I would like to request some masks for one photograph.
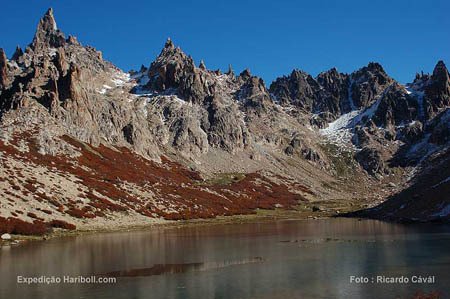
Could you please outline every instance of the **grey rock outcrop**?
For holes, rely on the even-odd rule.
[[[388,128],[403,125],[410,123],[414,120],[417,119],[418,113],[417,101],[408,95],[405,89],[397,83],[392,83],[385,91],[380,98],[379,103],[374,115],[373,119],[376,125]]]
[[[11,60],[16,61],[23,55],[23,51],[21,47],[19,46],[17,46],[13,55],[11,59]]]
[[[386,73],[382,67],[379,63],[371,62],[366,66],[355,72],[351,74],[351,82],[349,87],[351,91],[351,97],[353,102],[356,107],[368,107],[375,101],[376,97],[382,93],[386,87],[390,85],[393,81]]]
[[[7,84],[7,60],[6,55],[3,49],[1,47],[0,49],[0,89],[3,89]]]
[[[289,76],[284,76],[275,80],[270,86],[270,93],[274,95],[277,102],[278,102],[282,105],[293,105],[309,112],[312,112],[318,99],[318,92],[320,88],[319,84],[315,81],[313,77],[303,71],[297,70],[293,70]]]
[[[435,67],[433,73],[429,79],[426,83],[424,89],[425,94],[424,99],[426,114],[428,118],[431,118],[444,109],[450,105],[450,76],[448,71],[443,61],[439,61]]]
[[[295,70],[289,75],[276,79],[270,86],[270,92],[274,97],[277,102],[284,106],[292,105],[301,109],[306,112],[315,114],[315,118],[311,119],[311,124],[323,127],[323,123],[329,122],[353,110],[365,108],[373,104],[375,100],[393,81],[384,71],[382,67],[377,63],[369,63],[368,66],[362,68],[349,75],[340,73],[334,68],[320,74],[315,78],[303,71]]]
[[[356,153],[355,158],[360,164],[369,174],[374,175],[379,173],[384,174],[387,170],[383,158],[381,157],[381,153],[377,150],[373,148],[369,147],[364,147],[363,149]]]

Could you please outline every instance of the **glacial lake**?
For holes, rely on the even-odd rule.
[[[301,298],[410,298],[419,290],[426,292],[439,291],[443,298],[450,298],[450,225],[440,224],[395,224],[370,220],[344,219],[325,219],[321,220],[299,220],[236,224],[220,224],[182,227],[163,227],[135,231],[92,234],[54,239],[42,242],[31,242],[18,246],[0,248],[0,298],[56,298],[109,298],[164,298],[197,299],[220,298],[244,299]],[[26,284],[17,282],[17,276],[30,277],[88,277],[93,275],[100,277],[115,277],[116,283],[101,284],[95,283],[76,283]],[[394,277],[408,277],[410,283],[376,283],[377,276]],[[413,276],[434,276],[434,283],[412,283]],[[368,283],[350,283],[351,276],[368,278]]]

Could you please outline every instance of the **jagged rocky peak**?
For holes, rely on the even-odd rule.
[[[319,115],[319,119],[325,117],[329,120],[335,119],[342,114],[351,111],[351,106],[348,102],[348,75],[340,73],[334,68],[319,74],[315,79],[309,74],[300,70],[294,69],[289,76],[284,76],[275,80],[270,87],[271,92],[281,105],[293,105],[300,108],[305,111]],[[313,123],[320,126],[321,121]]]
[[[302,81],[307,82],[314,78],[311,75],[304,71],[298,69],[294,69],[291,73],[289,77],[290,80],[294,82]]]
[[[351,98],[355,106],[359,108],[364,107],[368,107],[374,102],[376,97],[382,93],[394,80],[390,77],[387,74],[381,65],[381,64],[374,62],[370,62],[368,65],[356,71],[351,74]]]
[[[317,82],[326,90],[333,93],[340,93],[340,89],[344,89],[348,87],[349,83],[348,81],[349,77],[347,74],[341,73],[335,68],[331,68],[330,70],[323,72],[319,73],[319,74],[316,79]],[[345,96],[347,95],[346,93]]]
[[[63,33],[59,30],[58,30],[55,19],[53,15],[53,10],[54,9],[50,8],[39,22],[32,44],[29,46],[35,51],[39,51],[43,49],[49,48],[57,48],[65,45],[65,38]]]
[[[53,12],[50,8],[40,21],[32,42],[24,54],[19,46],[16,50],[12,61],[8,63],[8,92],[0,95],[0,106],[6,110],[38,103],[45,107],[52,116],[64,114],[66,120],[74,120],[84,113],[89,114],[87,107],[78,107],[64,111],[58,107],[65,107],[69,100],[79,103],[87,98],[84,94],[91,93],[90,98],[94,98],[104,84],[111,84],[109,80],[116,69],[109,63],[102,60],[100,53],[91,47],[82,47],[72,38],[71,42],[65,41],[63,33],[57,29]],[[73,124],[65,124],[72,129]]]
[[[175,48],[175,47],[170,37],[168,37],[164,46],[164,49],[167,50],[174,50]]]
[[[445,87],[445,84],[449,84],[450,82],[449,76],[450,78],[450,76],[447,68],[445,64],[441,59],[436,65],[433,71],[431,78],[432,80],[442,83]]]
[[[439,61],[435,67],[433,73],[430,77],[430,79],[423,84],[425,93],[424,98],[426,113],[427,118],[431,118],[438,114],[441,110],[450,107],[450,76],[448,71],[443,61]]]
[[[233,88],[237,88],[238,83],[243,84],[246,79],[242,79],[236,80],[231,72],[225,79],[219,70],[213,71],[207,69],[202,59],[197,68],[193,59],[182,51],[179,47],[175,47],[171,39],[167,39],[164,47],[158,57],[151,63],[147,72],[148,80],[143,89],[166,94],[172,93],[185,100],[192,103],[201,104],[208,102],[219,93],[223,93],[230,94]]]
[[[393,81],[386,73],[381,65],[377,63],[371,62],[366,66],[354,72],[350,75],[339,73],[336,67],[321,73],[315,78],[305,72],[296,69],[288,76],[284,76],[276,79],[270,86],[270,91],[282,105],[293,105],[315,114],[326,112],[326,116],[331,114],[331,119],[335,118],[350,111],[370,106],[375,100]]]
[[[260,115],[268,111],[267,108],[273,104],[272,100],[264,82],[263,79],[256,76],[251,76],[248,68],[241,73],[239,77],[243,82],[239,95],[239,98],[247,112],[251,112]]]
[[[418,105],[417,100],[411,97],[407,92],[403,86],[396,82],[395,82],[389,86],[382,95],[379,103],[374,115],[373,120],[376,125],[391,129],[393,135],[396,126],[404,126],[414,121],[418,116]]]
[[[321,84],[323,85],[332,84],[337,80],[341,79],[343,77],[347,77],[343,74],[339,73],[337,69],[333,67],[329,70],[324,72],[321,72],[317,77],[317,81]]]
[[[276,99],[281,105],[293,105],[304,109],[310,112],[313,110],[314,103],[317,99],[317,94],[319,87],[316,81],[308,73],[294,68],[290,75],[281,77],[272,82],[269,89]]]
[[[146,86],[149,89],[157,91],[163,91],[170,88],[178,88],[187,74],[193,73],[196,68],[193,59],[185,54],[180,48],[175,46],[170,38],[168,38],[162,50],[156,60],[152,62],[148,70],[149,81]]]
[[[21,47],[18,45],[17,44],[14,54],[12,56],[11,60],[16,61],[23,55],[23,51]]]
[[[354,105],[349,96],[349,88],[350,84],[348,75],[339,72],[335,67],[325,72],[319,74],[316,79],[321,88],[320,100],[317,104],[315,108],[316,111],[325,111],[331,113],[336,117],[349,112],[355,109]]]
[[[172,38],[168,38],[161,52],[157,58],[152,64],[150,68],[157,65],[161,64],[174,63],[187,64],[193,66],[194,66],[194,63],[192,58],[187,55],[182,51],[180,47],[176,47],[171,39]]]
[[[245,81],[252,77],[252,75],[249,69],[248,68],[244,69],[239,75],[239,79],[242,81]]]
[[[422,70],[420,73],[416,73],[415,77],[412,83],[407,84],[407,86],[414,90],[423,90],[424,87],[430,78],[430,76],[428,73],[424,73]]]
[[[199,66],[200,69],[205,70],[207,69],[205,64],[203,60],[201,60]]]

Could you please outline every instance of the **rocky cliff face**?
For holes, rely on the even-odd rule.
[[[450,84],[449,73],[443,61],[439,61],[436,66],[430,78],[423,83],[424,101],[424,108],[428,119],[433,117],[440,112],[447,109],[450,103]]]
[[[295,70],[288,76],[279,78],[271,84],[270,89],[275,98],[282,105],[293,105],[303,109],[316,115],[317,116],[312,122],[322,128],[330,121],[353,110],[367,107],[371,105],[375,100],[393,81],[384,71],[380,64],[370,62],[367,66],[349,75],[340,73],[334,68],[328,71],[321,73],[315,78],[308,74],[299,70]],[[317,117],[323,121],[317,123]]]
[[[372,205],[410,185],[404,178],[409,172],[414,177],[426,174],[421,166],[448,151],[449,138],[448,115],[450,85],[448,72],[443,62],[438,63],[432,75],[419,75],[411,85],[403,86],[388,76],[379,64],[372,63],[350,74],[343,74],[334,69],[321,73],[315,78],[299,69],[272,82],[268,89],[262,79],[245,70],[236,76],[231,68],[226,73],[210,70],[202,60],[197,68],[194,60],[168,39],[157,59],[137,72],[125,73],[103,58],[101,52],[80,43],[72,36],[66,37],[57,27],[53,13],[50,9],[39,22],[33,41],[23,52],[19,46],[10,60],[0,49],[0,157],[4,167],[0,173],[0,191],[5,195],[1,202],[0,221],[36,221],[45,226],[59,219],[83,226],[94,226],[111,219],[154,221],[160,218],[184,219],[251,212],[254,208],[307,207],[317,201],[330,203],[334,209],[358,208]],[[24,209],[36,217],[19,214]]]

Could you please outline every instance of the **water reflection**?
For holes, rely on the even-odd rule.
[[[114,271],[99,275],[99,276],[110,277],[132,277],[147,276],[167,274],[182,273],[196,271],[200,271],[215,270],[231,266],[248,264],[253,263],[259,262],[263,262],[263,258],[259,257],[254,257],[254,258],[232,261],[216,262],[194,263],[172,264],[157,264],[151,267],[145,268]]]
[[[446,291],[445,287],[450,285],[449,271],[450,259],[447,253],[450,247],[450,228],[445,225],[406,225],[350,219],[331,219],[311,221],[283,221],[267,223],[204,226],[180,228],[163,228],[141,231],[89,235],[32,243],[0,251],[0,298],[150,298],[182,298],[392,298],[413,294],[417,289]],[[16,283],[16,276],[63,275],[91,275],[100,273],[118,277],[118,283],[110,285],[89,284],[83,285],[20,285]],[[435,275],[437,279],[436,285],[358,285],[349,283],[349,275],[418,275]]]

